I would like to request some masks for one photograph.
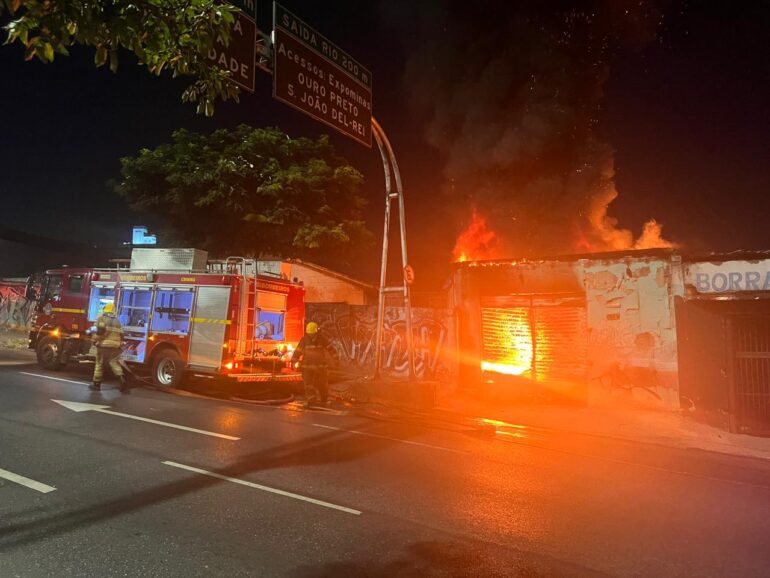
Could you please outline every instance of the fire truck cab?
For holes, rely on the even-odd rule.
[[[153,383],[162,387],[177,387],[187,375],[224,376],[240,381],[301,381],[301,375],[290,368],[289,357],[304,331],[304,287],[281,277],[259,272],[257,261],[234,257],[219,261],[208,261],[206,252],[193,249],[143,249],[134,249],[129,268],[99,269],[65,268],[47,271],[43,276],[28,345],[35,350],[40,366],[56,371],[67,363],[91,359],[92,340],[87,332],[101,314],[106,303],[114,303],[124,334],[123,361],[150,369]]]

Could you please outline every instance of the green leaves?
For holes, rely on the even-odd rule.
[[[107,50],[105,46],[99,46],[96,50],[94,58],[94,62],[96,66],[102,66],[105,64],[107,57]]]
[[[238,99],[239,88],[230,78],[229,73],[217,67],[208,57],[208,50],[220,39],[225,43],[229,40],[235,8],[215,0],[111,0],[107,3],[90,0],[1,0],[0,15],[7,11],[13,19],[5,28],[7,32],[6,43],[19,42],[26,47],[25,58],[53,62],[56,54],[69,55],[68,48],[76,44],[95,47],[94,62],[97,67],[108,63],[112,72],[117,72],[120,51],[132,52],[150,72],[159,75],[168,70],[174,76],[189,76],[194,78],[193,84],[182,94],[183,101],[196,103],[199,113],[212,116],[216,100]]]
[[[52,62],[54,58],[54,51],[53,46],[49,43],[45,42],[41,44],[42,50],[43,59],[49,62]]]
[[[256,129],[242,125],[233,130],[219,130],[207,135],[181,130],[174,133],[171,142],[152,149],[144,149],[135,157],[122,159],[122,180],[115,188],[135,210],[163,219],[167,226],[167,237],[207,249],[215,253],[300,257],[328,264],[338,264],[358,250],[364,250],[372,239],[359,212],[366,202],[359,193],[363,180],[361,174],[336,154],[327,137],[291,139],[276,128]]]

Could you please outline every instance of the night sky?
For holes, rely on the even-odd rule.
[[[770,10],[763,1],[738,2],[663,2],[663,21],[654,34],[638,42],[619,43],[606,58],[609,76],[600,83],[595,132],[614,150],[615,184],[620,194],[608,211],[637,236],[644,222],[653,217],[664,225],[664,235],[691,250],[770,249],[767,219],[770,207]],[[20,46],[1,46],[0,69],[3,73],[0,192],[0,227],[90,244],[115,245],[128,240],[132,223],[157,224],[131,214],[106,184],[119,176],[119,158],[167,141],[172,131],[181,127],[203,131],[245,123],[255,126],[277,126],[294,136],[323,134],[328,129],[271,99],[271,77],[259,72],[255,94],[243,94],[240,103],[220,104],[213,119],[201,117],[179,99],[187,81],[151,76],[124,56],[118,75],[93,67],[93,50],[80,48],[50,65],[23,61]],[[310,1],[286,0],[284,4],[369,67],[374,77],[374,112],[395,145],[404,178],[411,254],[419,278],[439,285],[469,205],[447,195],[447,151],[425,137],[431,118],[430,88],[415,86],[414,56],[428,29],[439,47],[443,42],[455,49],[496,22],[496,13],[510,2],[445,2],[455,23],[462,24],[467,7],[469,38],[463,38],[452,25],[430,29],[432,20],[406,2]],[[380,234],[382,208],[382,170],[378,154],[334,133],[334,145],[365,175],[371,230]],[[24,261],[9,256],[6,243],[0,251],[0,275],[24,275]],[[370,263],[363,263],[356,274],[372,280],[379,254],[375,249]],[[260,1],[260,28],[269,30],[271,6]],[[451,83],[441,93],[451,98]]]

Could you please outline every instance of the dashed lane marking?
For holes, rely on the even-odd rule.
[[[313,426],[342,432],[356,435],[360,435],[382,439],[410,445],[412,445],[454,453],[463,454],[467,454],[466,451],[429,444],[409,440],[405,440],[373,433],[354,430],[350,430],[326,425],[313,423]]]
[[[336,510],[355,515],[361,515],[361,511],[328,502],[259,484],[254,483],[239,479],[226,476],[213,472],[171,461],[164,461],[163,464],[196,473],[218,479],[234,483],[286,497],[311,503],[320,506]]]
[[[89,383],[50,376],[50,375],[30,373],[28,372],[18,372],[21,374],[29,376],[44,378],[57,381],[75,384],[82,385],[89,385]]]
[[[56,488],[36,481],[21,475],[2,469],[0,469],[0,478],[5,479],[12,482],[26,487],[42,493],[48,493],[56,490]]]

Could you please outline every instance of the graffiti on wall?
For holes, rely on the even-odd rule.
[[[306,311],[307,320],[316,322],[330,341],[335,353],[338,370],[355,374],[366,374],[373,371],[377,320],[377,306],[334,304],[308,304]],[[456,370],[454,330],[454,318],[449,311],[441,309],[413,308],[412,314],[415,355],[415,369],[418,377],[445,382],[453,380]],[[406,336],[405,310],[400,307],[386,307],[382,349],[382,368],[387,377],[403,377],[408,375],[408,350]]]
[[[591,376],[607,393],[627,393],[640,402],[655,401],[674,407],[678,404],[677,379],[676,330],[667,274],[667,265],[662,260],[630,263],[596,264],[586,268],[585,283],[587,300],[589,304],[589,337],[592,369]]]
[[[25,296],[25,285],[21,283],[7,282],[0,281],[0,327],[9,328],[26,328],[30,326],[32,316],[34,312],[34,301],[28,300]]]

